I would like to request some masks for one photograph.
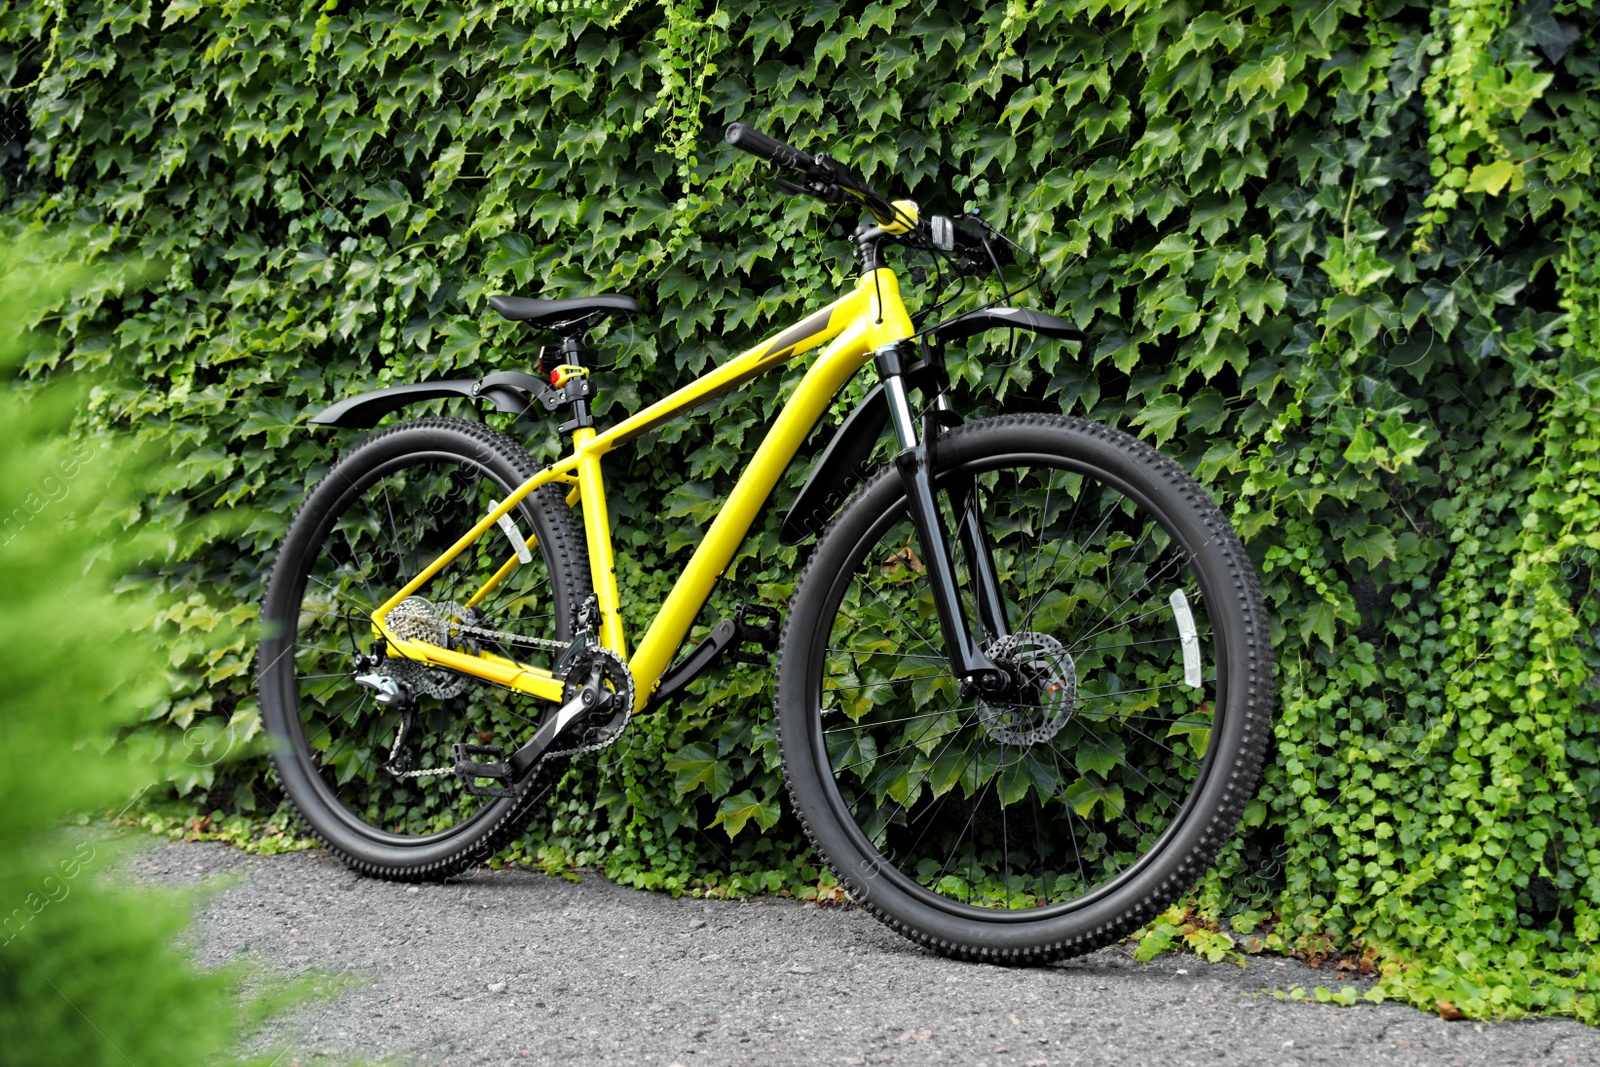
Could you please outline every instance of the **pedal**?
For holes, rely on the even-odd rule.
[[[736,636],[729,649],[728,655],[737,662],[761,666],[770,665],[770,655],[777,649],[779,630],[779,615],[776,609],[761,605],[739,602],[733,618]],[[761,652],[746,652],[741,646],[752,643],[760,647]]]
[[[508,782],[513,781],[514,773],[503,750],[489,746],[458,743],[453,746],[456,759],[454,771],[462,780],[463,787],[469,794],[481,797],[502,798],[516,795],[515,787],[481,786],[475,784],[474,779],[485,778]],[[495,756],[499,758],[489,762],[475,762],[470,756]]]

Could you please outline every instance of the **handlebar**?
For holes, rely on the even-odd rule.
[[[728,126],[725,133],[726,142],[736,148],[786,168],[807,171],[815,170],[817,161],[814,157],[791,146],[743,124],[735,122]]]
[[[726,127],[725,140],[729,145],[795,173],[804,180],[798,183],[779,177],[775,182],[783,191],[808,195],[836,204],[849,196],[864,203],[881,226],[892,226],[903,214],[896,206],[857,177],[844,165],[824,155],[814,156],[738,122]]]
[[[725,139],[730,146],[767,161],[801,179],[797,182],[777,176],[774,183],[785,192],[808,195],[835,204],[851,196],[868,207],[880,227],[893,234],[908,233],[912,228],[940,250],[954,253],[962,265],[986,272],[1012,259],[1004,245],[989,241],[974,219],[936,217],[920,221],[865,184],[844,165],[824,155],[812,155],[737,121],[726,128]]]

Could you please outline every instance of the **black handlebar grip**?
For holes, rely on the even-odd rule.
[[[743,124],[735,122],[729,125],[725,132],[725,140],[731,146],[789,169],[810,170],[815,164],[812,156]]]

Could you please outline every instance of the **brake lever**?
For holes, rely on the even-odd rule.
[[[852,197],[860,202],[879,220],[894,217],[893,205],[871,189],[851,171],[848,166],[822,154],[813,157],[814,168],[812,173],[831,190],[833,198],[830,202],[841,203]]]
[[[811,181],[803,184],[793,182],[780,176],[774,176],[772,180],[775,187],[788,194],[809,196],[827,203],[838,203],[843,201],[844,195],[836,184]]]

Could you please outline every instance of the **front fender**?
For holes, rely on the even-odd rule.
[[[406,406],[429,400],[452,397],[492,401],[496,410],[520,416],[532,413],[535,409],[535,398],[541,402],[539,406],[551,411],[560,401],[546,402],[546,396],[553,392],[545,380],[527,372],[511,370],[493,373],[477,380],[459,380],[406,384],[367,392],[342,400],[319,412],[308,420],[311,424],[354,429],[371,429],[383,417]]]
[[[942,343],[971,336],[981,332],[1000,329],[1021,329],[1059,340],[1081,342],[1088,339],[1086,334],[1071,322],[1054,315],[1032,309],[1007,307],[985,307],[953,317],[929,329]]]

